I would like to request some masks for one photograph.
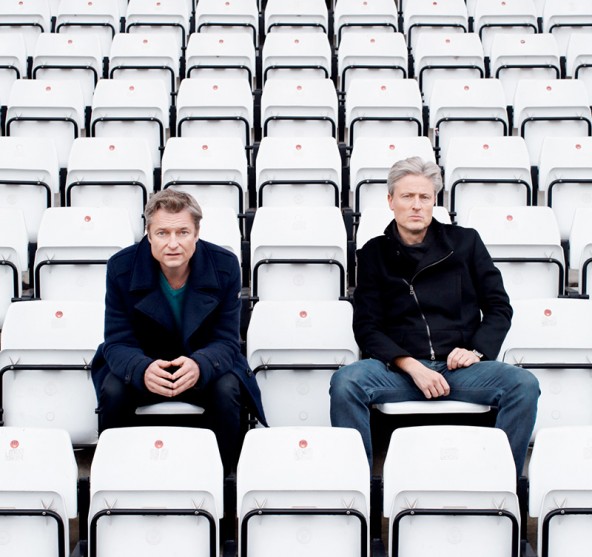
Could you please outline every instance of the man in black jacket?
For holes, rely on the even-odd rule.
[[[388,177],[388,201],[395,218],[386,229],[384,235],[372,239],[358,251],[357,285],[354,294],[354,333],[365,359],[345,367],[334,374],[331,384],[331,421],[334,426],[355,428],[361,432],[371,465],[370,407],[377,403],[441,399],[445,398],[494,406],[498,409],[496,425],[507,433],[519,476],[522,470],[535,421],[539,389],[537,379],[528,371],[495,360],[511,323],[512,310],[500,275],[477,232],[457,226],[441,224],[432,218],[436,195],[443,185],[440,170],[436,164],[414,157],[393,164]]]

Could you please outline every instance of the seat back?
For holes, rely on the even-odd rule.
[[[68,430],[73,443],[78,445],[93,444],[97,438],[96,396],[90,375],[90,364],[97,347],[103,339],[104,307],[102,303],[73,301],[23,301],[11,305],[7,312],[2,333],[2,349],[0,353],[0,370],[2,374],[2,400],[4,424],[8,426],[55,428]]]
[[[56,556],[63,557],[69,554],[69,520],[77,517],[77,488],[78,470],[69,435],[65,430],[10,427],[1,427],[0,432],[0,444],[2,456],[0,460],[0,515],[2,526],[3,551],[10,555],[50,557]]]
[[[359,357],[359,351],[351,330],[352,306],[348,301],[260,301],[254,306],[247,333],[247,356],[250,367],[254,370],[261,393],[267,421],[272,426],[329,426],[329,382],[332,375],[339,367],[355,362]]]
[[[430,554],[451,556],[480,554],[490,556],[503,554],[517,556],[519,552],[519,507],[515,489],[516,471],[507,436],[500,429],[464,426],[422,426],[396,429],[392,434],[384,465],[384,515],[389,519],[389,554],[416,556]]]
[[[15,209],[0,208],[0,329],[4,321],[4,318],[13,298],[21,297],[22,291],[23,272],[28,267],[28,243],[27,232],[23,212]]]
[[[237,470],[237,512],[239,520],[239,556],[246,557],[249,553],[264,556],[277,555],[286,545],[314,556],[325,555],[329,552],[346,556],[364,556],[368,555],[369,471],[368,463],[359,433],[353,429],[320,427],[298,428],[276,427],[250,430],[245,438]]]
[[[219,521],[223,514],[223,471],[215,436],[210,430],[178,427],[139,427],[110,429],[101,433],[92,462],[90,474],[91,485],[89,519],[89,554],[98,557],[121,553],[138,553],[150,557],[161,555],[163,551],[181,554],[199,549],[201,553],[214,557],[219,554]]]

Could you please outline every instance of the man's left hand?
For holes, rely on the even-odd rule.
[[[183,356],[171,361],[171,366],[176,366],[179,368],[172,374],[171,379],[174,381],[171,396],[174,397],[195,386],[199,380],[200,374],[199,365],[193,359]]]
[[[479,357],[472,351],[462,348],[457,347],[452,350],[448,356],[447,361],[447,366],[449,370],[454,370],[465,367],[468,367],[480,361]]]

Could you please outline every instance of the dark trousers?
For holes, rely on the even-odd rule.
[[[205,409],[204,416],[204,425],[215,433],[220,451],[225,473],[228,474],[235,470],[242,443],[241,416],[241,388],[239,380],[233,373],[226,373],[210,383],[202,390],[191,389],[174,398],[168,398],[146,391],[139,391],[131,385],[127,384],[110,372],[102,384],[98,398],[99,432],[111,428],[141,425],[139,417],[135,413],[136,409],[141,406],[160,402],[173,401],[187,402],[201,406]]]

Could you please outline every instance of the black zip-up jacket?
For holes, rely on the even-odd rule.
[[[396,357],[409,356],[419,359],[445,360],[455,346],[484,353],[483,359],[495,359],[511,324],[512,310],[502,279],[478,233],[473,229],[443,224],[434,219],[430,225],[431,242],[426,253],[418,264],[414,275],[406,279],[404,254],[394,228],[396,224],[393,219],[383,235],[369,240],[357,253],[357,284],[354,294],[354,310],[353,327],[356,339],[365,357],[375,358],[391,366]]]

